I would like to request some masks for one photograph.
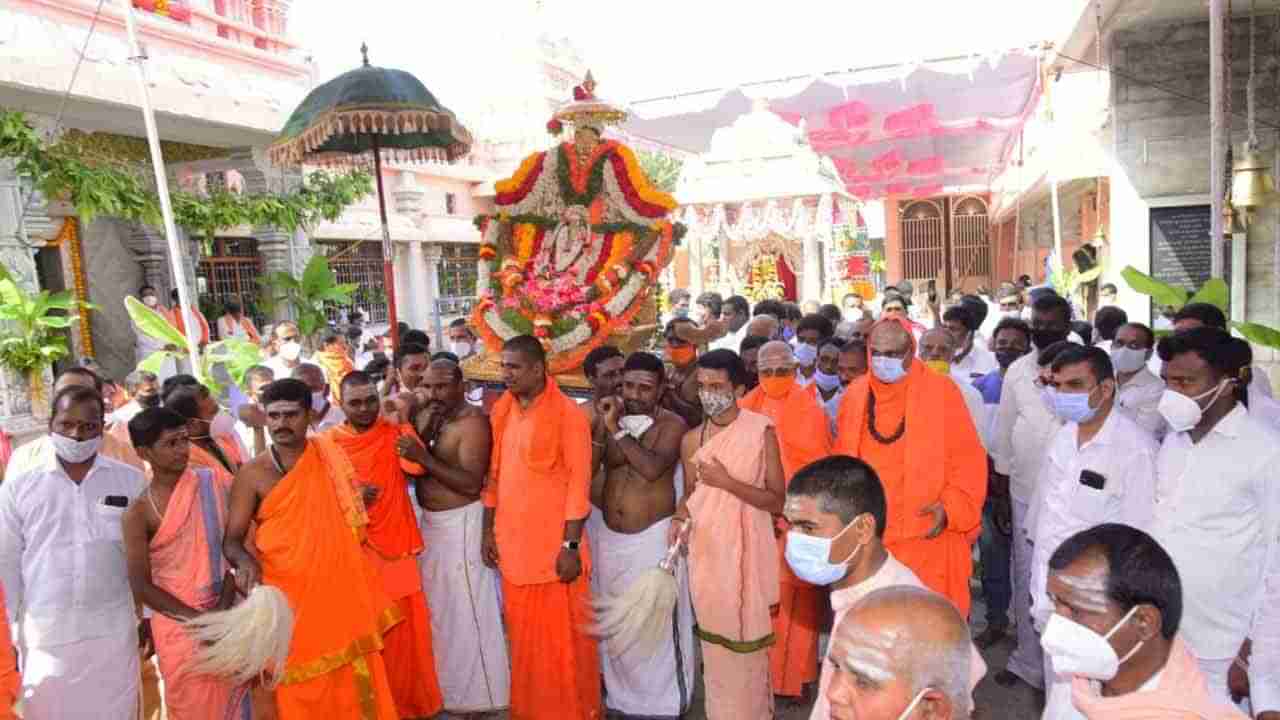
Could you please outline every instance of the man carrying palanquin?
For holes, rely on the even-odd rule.
[[[664,386],[665,367],[660,359],[648,352],[636,352],[625,359],[619,393],[598,400],[602,421],[594,431],[593,444],[603,447],[602,523],[596,530],[594,579],[598,596],[623,596],[640,575],[657,566],[667,553],[669,532],[678,496],[677,460],[686,426],[678,415],[658,406]],[[600,647],[608,710],[629,716],[678,717],[688,710],[693,697],[693,620],[686,573],[677,569],[678,595],[673,614],[674,637],[664,638],[653,652],[648,648],[612,648],[607,640]]]
[[[591,452],[589,423],[584,412],[562,393],[548,373],[544,347],[535,337],[524,335],[507,340],[501,353],[501,367],[507,390],[491,410],[493,445],[488,486],[484,489],[484,552],[489,565],[500,567],[512,661],[511,715],[522,719],[591,720],[601,717],[600,681],[596,642],[585,632],[591,621],[589,580],[590,554],[581,537],[588,514]]]
[[[434,663],[432,627],[416,559],[424,547],[411,499],[406,471],[420,475],[423,467],[411,464],[402,467],[398,453],[400,438],[413,436],[412,428],[380,416],[380,399],[374,378],[360,371],[347,373],[339,387],[344,422],[321,434],[345,452],[352,465],[367,508],[368,522],[364,553],[377,572],[382,589],[397,606],[405,620],[385,632],[383,655],[393,696],[401,718],[426,718],[442,710],[442,700]]]
[[[398,607],[379,591],[381,583],[361,548],[370,521],[353,484],[354,471],[346,455],[330,438],[306,436],[311,422],[311,393],[305,382],[286,378],[269,384],[261,393],[273,446],[240,469],[234,482],[223,548],[227,560],[235,567],[238,586],[246,592],[260,582],[279,588],[296,614],[289,654],[275,694],[280,720],[308,720],[319,717],[377,719],[398,717],[381,652],[384,632],[402,619]],[[257,559],[246,550],[246,535],[251,521],[256,521]]]
[[[421,527],[426,550],[418,557],[422,586],[430,590],[427,599],[431,612],[431,627],[436,666],[445,709],[452,713],[484,712],[508,707],[510,694],[510,667],[499,601],[497,572],[485,565],[481,550],[483,511],[480,496],[491,455],[491,429],[484,412],[466,402],[464,381],[459,366],[449,359],[434,360],[416,383],[422,403],[414,418],[419,441],[402,435],[397,446],[400,456],[423,467],[423,474],[416,478],[415,494],[423,512]]]
[[[781,341],[773,341],[760,348],[758,355],[759,386],[739,401],[739,407],[770,417],[777,435],[783,470],[787,483],[802,468],[830,454],[831,442],[827,417],[817,399],[814,385],[802,386],[797,381],[797,363],[790,345]],[[778,539],[778,559],[781,584],[779,609],[772,619],[776,642],[770,649],[771,678],[775,695],[798,697],[802,695],[804,685],[818,680],[817,655],[822,593],[819,588],[797,577],[787,565],[784,555],[786,536],[781,533]]]
[[[128,422],[132,443],[151,469],[151,480],[143,496],[125,512],[123,532],[131,584],[136,596],[155,612],[150,623],[164,683],[166,715],[173,720],[222,720],[230,715],[247,718],[250,711],[249,688],[218,677],[195,673],[189,668],[198,646],[181,624],[204,613],[229,608],[235,596],[235,585],[222,556],[222,538],[232,477],[189,464],[188,420],[170,409],[148,408]]]
[[[885,546],[929,587],[949,597],[964,616],[970,607],[971,542],[969,536],[979,525],[986,488],[986,455],[961,393],[950,376],[931,372],[915,356],[915,337],[903,321],[889,317],[874,324],[868,343],[870,372],[847,389],[840,412],[834,452],[862,458],[875,469],[885,488],[889,506]]]
[[[748,720],[774,717],[767,648],[775,642],[770,612],[779,599],[778,559],[772,516],[781,513],[786,488],[776,435],[768,416],[739,408],[738,401],[745,393],[747,377],[741,358],[730,350],[714,350],[698,359],[699,397],[706,420],[684,435],[680,452],[687,486],[685,498],[676,512],[671,534],[673,538],[690,522],[688,553],[690,585],[702,648],[707,717],[711,720]]]

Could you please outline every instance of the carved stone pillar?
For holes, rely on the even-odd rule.
[[[167,257],[166,243],[162,230],[147,225],[135,224],[132,229],[128,242],[129,249],[134,253],[142,270],[142,284],[154,286],[166,300],[173,285]],[[130,290],[135,292],[138,287]]]
[[[423,244],[423,261],[420,266],[424,270],[421,288],[422,304],[429,319],[427,327],[434,337],[433,341],[437,347],[443,347],[443,321],[438,311],[437,301],[440,297],[439,278],[440,265],[443,258],[442,247],[438,244]]]
[[[33,236],[28,231],[31,223],[27,222],[34,215],[44,215],[43,208],[24,219],[21,215],[26,197],[12,161],[0,161],[0,261],[17,284],[27,290],[38,290],[38,279],[33,247],[28,246]],[[32,415],[32,389],[27,377],[0,366],[0,426],[18,442],[26,441],[43,430],[44,423]],[[52,373],[46,369],[41,380],[45,389],[45,403],[52,383]],[[35,410],[42,415],[47,415],[47,405]]]
[[[424,249],[424,244],[421,239],[416,238],[407,243],[407,283],[402,292],[398,292],[399,311],[404,320],[414,327],[433,333],[432,319],[434,312],[434,297],[429,291],[428,263]]]

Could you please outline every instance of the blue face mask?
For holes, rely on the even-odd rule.
[[[1090,407],[1089,402],[1092,391],[1088,393],[1064,393],[1060,391],[1050,389],[1051,405],[1054,414],[1066,422],[1081,423],[1089,421],[1097,412],[1097,408]]]
[[[850,523],[833,538],[824,538],[807,535],[793,530],[788,532],[785,553],[785,557],[793,572],[801,579],[812,584],[822,586],[829,585],[840,580],[848,573],[849,565],[857,555],[862,545],[857,546],[845,561],[833,564],[829,560],[832,544],[854,524]]]
[[[907,372],[903,365],[903,359],[884,356],[871,356],[871,369],[874,376],[882,382],[892,384],[900,381],[906,376]]]

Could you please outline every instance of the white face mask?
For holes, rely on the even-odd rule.
[[[328,402],[327,397],[328,397],[327,392],[323,391],[312,392],[311,402],[312,410],[318,412],[323,411],[326,407]]]
[[[158,304],[158,298],[153,295],[147,295],[142,298],[143,304],[149,308],[155,308]]]
[[[1123,658],[1119,658],[1108,639],[1134,615],[1139,606],[1135,606],[1103,636],[1084,626],[1056,613],[1051,615],[1041,638],[1041,644],[1046,654],[1051,657],[1054,671],[1069,676],[1077,676],[1106,682],[1115,677],[1120,666],[1134,656],[1146,641],[1139,641]]]
[[[450,351],[460,359],[470,356],[472,352],[472,343],[465,341],[452,341],[450,344]]]
[[[1170,389],[1165,389],[1162,394],[1157,406],[1157,410],[1174,432],[1185,432],[1197,426],[1202,418],[1203,409],[1198,400],[1212,394],[1213,398],[1206,404],[1211,406],[1218,398],[1221,393],[1228,385],[1228,381],[1224,380],[1220,385],[1194,397],[1187,396]]]
[[[925,687],[918,692],[907,707],[899,716],[897,720],[906,720],[911,715],[930,688],[929,687]]]
[[[1126,373],[1135,372],[1146,364],[1148,351],[1119,346],[1113,346],[1110,353],[1113,366],[1117,372]]]
[[[289,342],[282,345],[279,352],[282,358],[288,362],[292,362],[296,360],[300,357],[302,349],[301,343],[293,342]]]
[[[814,381],[820,389],[826,392],[831,392],[840,386],[840,377],[836,374],[827,374],[818,369],[814,376]]]
[[[799,365],[803,367],[811,367],[816,363],[817,355],[817,348],[813,345],[801,342],[797,342],[795,346],[794,353],[795,358]]]
[[[77,464],[86,462],[99,452],[103,439],[101,435],[82,441],[56,433],[50,433],[49,437],[53,445],[57,457],[68,463]]]

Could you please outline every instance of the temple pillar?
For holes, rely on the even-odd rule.
[[[142,284],[154,286],[165,300],[166,304],[172,284],[165,238],[162,230],[146,225],[136,224],[132,227],[128,240],[128,247],[135,255],[142,272]],[[140,288],[132,288],[130,292],[135,292]]]
[[[421,289],[422,305],[427,316],[427,331],[433,333],[433,341],[438,349],[444,349],[444,330],[443,321],[439,312],[438,301],[440,297],[439,279],[440,265],[443,260],[443,248],[438,244],[425,245],[424,261],[423,265],[424,273]]]
[[[802,301],[814,300],[824,302],[822,294],[822,258],[818,235],[822,231],[829,244],[830,235],[832,199],[830,195],[823,195],[819,201],[815,221],[810,228],[809,232],[805,232],[802,237],[803,266],[800,293]]]
[[[26,198],[13,161],[3,159],[0,163],[0,261],[18,286],[28,291],[38,291],[38,278],[30,229],[29,219],[34,215],[45,215],[43,207],[23,218],[23,209]],[[48,367],[33,378],[0,365],[0,428],[13,437],[15,444],[31,439],[44,430],[44,422],[32,413],[47,417],[49,391],[52,385],[52,372]],[[33,408],[31,380],[43,385],[43,401],[39,407]]]

